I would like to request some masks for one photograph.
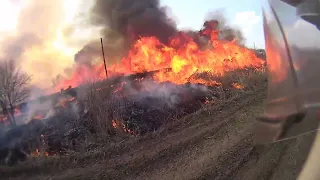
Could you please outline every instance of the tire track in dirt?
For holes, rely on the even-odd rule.
[[[241,164],[242,164],[246,161],[253,156],[252,139],[252,134],[248,134],[226,151],[225,152],[220,154],[216,160],[216,162],[212,163],[211,168],[204,172],[198,177],[193,179],[229,179],[233,172],[235,172]]]
[[[150,166],[147,168],[139,168],[144,171],[141,176],[131,178],[134,179],[152,179],[167,179],[189,179],[197,177],[204,177],[213,175],[211,171],[214,169],[218,169],[224,171],[223,168],[219,168],[221,164],[226,163],[226,160],[232,160],[232,158],[223,158],[226,157],[235,157],[241,160],[242,156],[246,151],[250,152],[252,148],[251,134],[246,133],[249,131],[252,124],[251,122],[245,123],[242,127],[237,129],[237,118],[241,114],[247,112],[251,107],[260,104],[252,102],[250,106],[242,109],[227,119],[224,119],[224,124],[202,135],[201,138],[188,145],[181,148],[179,152],[172,153],[167,156],[154,162],[154,165]],[[234,155],[229,156],[230,153],[237,152],[241,152],[238,150],[244,150],[242,154],[236,156]],[[227,169],[230,169],[235,162],[230,162]],[[208,175],[201,175],[206,174]]]

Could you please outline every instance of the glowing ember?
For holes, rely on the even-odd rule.
[[[36,149],[35,151],[30,154],[33,156],[40,156],[41,154],[39,150],[40,149]]]
[[[162,44],[156,37],[143,37],[137,40],[129,52],[127,56],[123,58],[119,64],[115,64],[108,67],[108,71],[111,76],[117,74],[124,74],[126,75],[140,72],[161,70],[154,74],[154,79],[160,82],[168,81],[178,84],[183,84],[188,82],[209,85],[214,85],[219,83],[204,79],[190,78],[195,74],[204,73],[208,73],[214,76],[222,76],[226,73],[237,69],[254,68],[258,69],[264,66],[264,61],[260,59],[256,56],[255,52],[237,44],[236,40],[230,41],[222,40],[218,39],[217,22],[213,21],[214,22],[206,22],[203,29],[199,32],[198,36],[204,36],[203,38],[207,40],[206,49],[195,42],[194,38],[182,32],[178,33],[175,37],[171,37],[169,45]],[[105,73],[103,67],[103,63],[95,67],[90,71],[83,66],[79,67],[73,74],[71,78],[60,83],[56,88],[60,89],[69,85],[75,86],[83,83],[80,78],[86,75],[97,76],[101,79],[105,79]],[[171,69],[171,71],[162,70],[162,69]]]
[[[21,111],[19,110],[21,109],[15,108],[14,111],[14,116],[18,116],[22,115]]]
[[[244,89],[244,86],[238,83],[233,83],[232,86],[237,89]]]
[[[31,119],[40,120],[44,118],[43,114],[37,114],[39,115],[36,115]]]
[[[65,98],[59,100],[60,102],[60,106],[65,107],[66,107],[68,103],[73,102],[76,100],[75,97],[70,97],[72,98],[67,98],[69,99]]]
[[[6,122],[8,120],[7,116],[4,115],[0,115],[0,122]]]
[[[112,124],[113,128],[117,129],[118,128],[122,131],[126,133],[130,134],[134,136],[138,135],[133,131],[127,128],[125,124],[121,122],[116,120],[112,120]]]
[[[114,89],[114,93],[119,92],[121,89],[122,91],[123,86],[127,83],[125,82],[121,82],[120,87],[118,87],[115,91]]]
[[[49,156],[49,152],[40,153],[42,152],[38,149],[35,150],[35,151],[31,153],[31,156],[39,156],[43,155],[47,157]]]
[[[117,128],[117,124],[115,120],[112,120],[112,124],[113,128]]]

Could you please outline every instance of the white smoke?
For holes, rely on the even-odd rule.
[[[184,85],[178,85],[171,83],[160,83],[156,81],[149,79],[137,79],[134,81],[126,81],[119,88],[124,91],[126,96],[135,100],[140,101],[145,101],[148,105],[148,99],[153,98],[158,99],[162,105],[168,107],[173,108],[183,100],[181,95],[185,94],[186,96],[191,95],[189,90],[194,90],[200,93],[206,93],[210,90],[206,86],[194,84]],[[139,81],[141,82],[134,82]]]

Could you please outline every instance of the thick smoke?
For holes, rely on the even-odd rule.
[[[140,37],[144,37],[155,36],[164,43],[167,43],[170,37],[176,33],[176,27],[174,22],[166,15],[165,8],[160,7],[159,0],[97,0],[95,5],[92,10],[92,15],[91,19],[94,24],[100,26],[106,27],[104,33],[106,37],[114,36],[116,32],[128,41],[137,39]]]
[[[218,22],[217,30],[219,30],[219,38],[224,40],[231,41],[236,40],[236,42],[240,45],[244,45],[245,43],[245,39],[243,34],[240,29],[230,26],[226,17],[225,18],[225,13],[222,9],[218,9],[218,10],[208,13],[206,19],[207,22],[214,21]]]
[[[58,35],[59,28],[61,28],[64,21],[65,15],[62,11],[63,4],[63,0],[47,1],[31,0],[27,0],[19,13],[15,30],[14,32],[7,33],[0,39],[0,59],[11,60],[16,60],[23,70],[32,76],[32,83],[42,87],[49,87],[48,79],[49,80],[61,72],[67,66],[73,64],[72,57],[69,60],[63,53],[54,47],[54,43]],[[14,3],[20,3],[18,0]]]
[[[6,37],[2,42],[2,51],[6,58],[21,58],[22,54],[28,49],[38,46],[42,46],[45,40],[52,39],[52,34],[57,32],[55,30],[60,20],[59,13],[59,9],[62,5],[62,1],[60,0],[52,2],[42,1],[40,2],[36,0],[29,0],[26,6],[21,11],[18,19],[17,26],[17,31],[14,35]],[[50,25],[47,23],[50,22]]]
[[[25,32],[16,37],[9,38],[4,40],[2,43],[6,45],[3,47],[3,52],[4,58],[11,59],[15,60],[20,58],[25,51],[26,51],[28,47],[32,47],[35,45],[40,45],[42,42],[42,40],[35,35],[31,33]]]
[[[151,97],[157,99],[164,103],[162,107],[167,107],[174,108],[182,101],[187,97],[182,98],[180,94],[186,94],[192,96],[194,95],[189,91],[191,90],[196,91],[200,93],[205,93],[210,92],[208,88],[204,86],[191,84],[190,86],[178,86],[175,84],[168,83],[160,84],[156,82],[148,80],[141,82],[141,85],[143,89],[147,89],[144,91],[138,92],[136,96],[134,97],[137,99],[143,100],[145,104],[148,104],[153,105],[148,101]],[[192,98],[194,97],[190,97],[188,98]]]
[[[102,32],[104,39],[105,50],[108,57],[108,62],[112,62],[121,58],[138,38],[143,37],[155,36],[162,42],[166,44],[169,40],[177,31],[176,24],[166,15],[166,8],[160,6],[159,0],[96,0],[91,12],[90,21],[92,25],[102,27]],[[89,58],[81,58],[84,57],[89,57],[94,58],[94,56],[101,56],[101,51],[100,42],[92,42],[78,52],[75,58],[75,62],[84,62],[83,59],[89,60]]]
[[[104,47],[108,63],[115,63],[124,56],[125,56],[129,49],[136,40],[141,37],[156,36],[162,43],[167,44],[170,38],[178,34],[178,31],[175,23],[169,15],[168,8],[166,7],[161,7],[158,0],[96,0],[94,5],[91,10],[90,23],[94,26],[102,27],[102,34],[104,38]],[[219,38],[224,40],[231,41],[235,40],[240,45],[244,45],[245,41],[244,37],[241,31],[235,27],[230,26],[228,23],[223,10],[217,10],[209,13],[206,18],[206,22],[210,22],[214,21],[218,22],[217,30],[220,31]],[[93,59],[101,57],[101,48],[99,40],[88,44],[76,54],[75,59],[76,62],[82,64],[92,64]],[[206,39],[200,36],[198,30],[189,30],[184,32],[191,36],[198,45],[205,48],[208,43]]]

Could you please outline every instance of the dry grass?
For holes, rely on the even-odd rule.
[[[113,82],[104,84],[107,88],[101,89],[101,84],[92,83],[86,91],[85,95],[80,99],[87,112],[76,121],[76,125],[80,128],[85,129],[85,133],[79,144],[78,152],[70,152],[68,156],[52,156],[48,157],[44,156],[33,157],[29,160],[14,167],[1,167],[1,172],[8,176],[12,176],[16,174],[32,174],[41,171],[42,173],[59,171],[68,168],[83,166],[105,158],[109,158],[132,145],[149,138],[150,136],[155,137],[165,133],[170,129],[177,128],[183,123],[191,126],[192,122],[183,122],[191,118],[173,119],[171,120],[156,132],[151,132],[142,137],[130,138],[131,136],[125,133],[119,129],[115,128],[113,123],[114,117],[119,117],[117,120],[121,121],[121,112],[117,108],[122,105],[113,102],[112,96],[114,89],[110,87]],[[198,111],[190,115],[199,118],[209,116],[213,109],[223,109],[226,102],[237,101],[237,98],[250,94],[261,88],[261,84],[265,85],[266,79],[265,72],[260,70],[259,71],[251,69],[249,70],[232,72],[227,74],[223,77],[208,77],[221,82],[220,86],[209,88],[217,97],[208,99],[208,104]],[[236,88],[233,84],[237,84],[240,88]]]
[[[122,112],[119,107],[124,106],[123,102],[115,100],[113,94],[116,87],[111,85],[122,81],[114,80],[110,82],[104,82],[103,87],[110,87],[108,88],[100,88],[102,87],[101,83],[93,83],[87,88],[86,92],[81,101],[85,104],[85,108],[87,112],[83,117],[78,120],[78,126],[83,126],[86,130],[85,144],[90,145],[93,143],[99,143],[110,142],[110,138],[114,138],[115,135],[122,138],[126,137],[122,128],[114,128],[114,126],[120,127],[123,123]],[[220,104],[241,95],[245,93],[254,91],[260,88],[261,84],[266,82],[266,75],[264,69],[257,70],[255,69],[247,69],[245,70],[239,70],[227,73],[222,77],[212,76],[205,74],[200,75],[199,77],[209,79],[212,81],[221,82],[221,85],[215,86],[209,88],[212,96],[208,97],[208,101],[204,108],[208,105],[213,105]]]
[[[119,137],[125,136],[122,132],[117,129],[113,128],[113,119],[117,114],[117,108],[121,105],[113,103],[116,102],[112,100],[112,96],[113,88],[106,88],[102,89],[99,84],[92,83],[87,90],[84,96],[79,100],[81,104],[83,104],[85,111],[76,122],[76,127],[82,130],[82,142],[80,142],[80,146],[79,150],[83,153],[96,148],[102,144],[108,144],[115,139],[115,134]]]
[[[87,87],[85,95],[82,97],[81,101],[84,105],[87,112],[76,121],[78,127],[84,129],[85,134],[82,136],[84,137],[79,144],[80,148],[77,149],[82,153],[91,153],[102,147],[108,146],[112,143],[121,142],[131,136],[120,128],[123,123],[124,125],[122,111],[120,107],[125,105],[120,101],[114,100],[112,95],[116,87],[111,85],[114,84],[119,83],[119,81],[113,81],[111,82],[104,82],[103,87],[110,87],[108,88],[100,88],[102,87],[101,83],[93,83],[88,87]],[[214,77],[207,75],[202,75],[202,78],[208,78],[213,81],[221,82],[221,85],[212,87],[209,88],[212,96],[208,98],[206,105],[203,105],[203,110],[212,105],[216,106],[223,103],[240,96],[249,92],[253,92],[260,88],[266,81],[265,70],[247,69],[249,70],[241,70],[228,73],[222,77]],[[179,120],[173,118],[164,121],[170,122]],[[119,128],[114,128],[115,125]]]

